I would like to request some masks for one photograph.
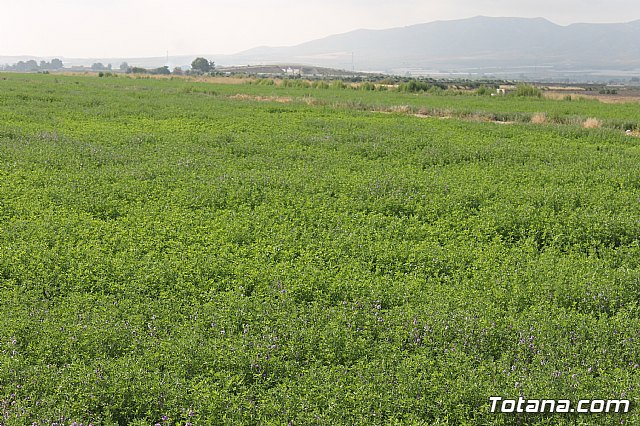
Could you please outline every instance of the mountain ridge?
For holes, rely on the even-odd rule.
[[[563,26],[542,18],[477,17],[448,21],[438,21],[401,27],[374,30],[360,29],[313,40],[293,46],[277,47],[259,47],[232,55],[227,59],[244,62],[314,61],[317,65],[344,68],[354,68],[361,71],[383,71],[393,73],[407,69],[478,73],[483,69],[490,68],[497,72],[515,71],[519,69],[534,68],[569,72],[588,71],[614,71],[622,74],[640,70],[640,19],[622,23],[605,23],[599,24],[577,23]]]
[[[474,17],[454,20],[442,20],[384,29],[358,29],[313,40],[291,46],[261,46],[230,55],[181,55],[168,58],[61,58],[66,65],[89,65],[94,62],[112,63],[115,68],[125,61],[131,65],[152,68],[166,65],[187,67],[196,56],[204,56],[223,66],[266,65],[289,63],[346,70],[416,76],[420,75],[468,77],[526,78],[543,80],[584,81],[617,79],[626,80],[640,75],[640,18],[623,23],[575,23],[564,25],[554,23],[545,18],[493,17],[479,15]],[[0,64],[18,60],[17,57],[0,57]],[[41,59],[30,55],[28,59]]]

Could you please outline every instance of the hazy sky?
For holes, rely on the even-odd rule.
[[[640,0],[350,0],[246,0],[242,1],[216,0],[0,0],[0,55],[22,55],[84,57],[134,57],[165,56],[167,49],[171,55],[232,53],[262,45],[276,46],[296,44],[325,36],[361,28],[380,29],[433,21],[464,18],[478,15],[493,16],[543,17],[563,25],[579,22],[625,22],[640,19]]]

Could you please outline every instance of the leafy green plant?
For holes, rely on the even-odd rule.
[[[544,398],[628,398],[637,405],[640,312],[636,297],[640,288],[640,204],[639,145],[620,130],[637,124],[636,105],[557,101],[525,97],[422,96],[394,91],[342,90],[342,84],[319,85],[219,84],[174,80],[4,74],[0,83],[0,319],[0,406],[3,424],[273,424],[593,424],[638,422],[638,412],[614,415],[510,415],[489,413],[489,396]],[[599,130],[580,127],[587,116],[602,120]],[[549,125],[531,126],[532,115],[542,110]]]
[[[535,97],[539,98],[542,97],[542,91],[535,86],[529,84],[525,84],[521,83],[516,85],[516,89],[514,93],[516,96],[525,97]]]

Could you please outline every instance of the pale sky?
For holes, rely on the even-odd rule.
[[[146,57],[185,54],[222,54],[233,53],[259,46],[289,46],[330,35],[362,28],[381,29],[442,20],[458,19],[476,16],[543,17],[562,25],[580,22],[627,22],[640,19],[640,0],[350,0],[246,0],[242,1],[216,0],[0,0],[0,56],[21,55],[75,57]]]

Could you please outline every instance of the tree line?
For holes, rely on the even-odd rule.
[[[131,66],[126,62],[121,63],[119,67],[119,71],[131,74],[147,74],[170,75],[195,74],[197,75],[210,73],[215,71],[215,63],[203,57],[198,57],[192,61],[190,70],[183,70],[179,67],[175,67],[172,71],[166,66],[150,69],[135,66]],[[43,60],[39,62],[35,60],[21,61],[12,65],[5,65],[4,71],[29,72],[33,72],[55,70],[61,70],[64,66],[63,62],[59,59],[55,58],[48,62]],[[91,71],[112,71],[112,64],[105,65],[99,61],[91,65]]]
[[[55,58],[48,62],[43,60],[39,62],[35,61],[37,60],[20,61],[13,65],[9,65],[5,67],[5,70],[10,71],[28,72],[37,71],[54,70],[58,70],[63,68],[63,62],[59,59]]]
[[[164,66],[151,69],[141,67],[131,66],[126,62],[123,62],[119,67],[121,71],[130,74],[139,74],[172,75],[200,75],[215,72],[215,63],[205,58],[199,57],[192,61],[190,70],[184,70],[180,67],[175,67],[172,72],[168,66]]]

